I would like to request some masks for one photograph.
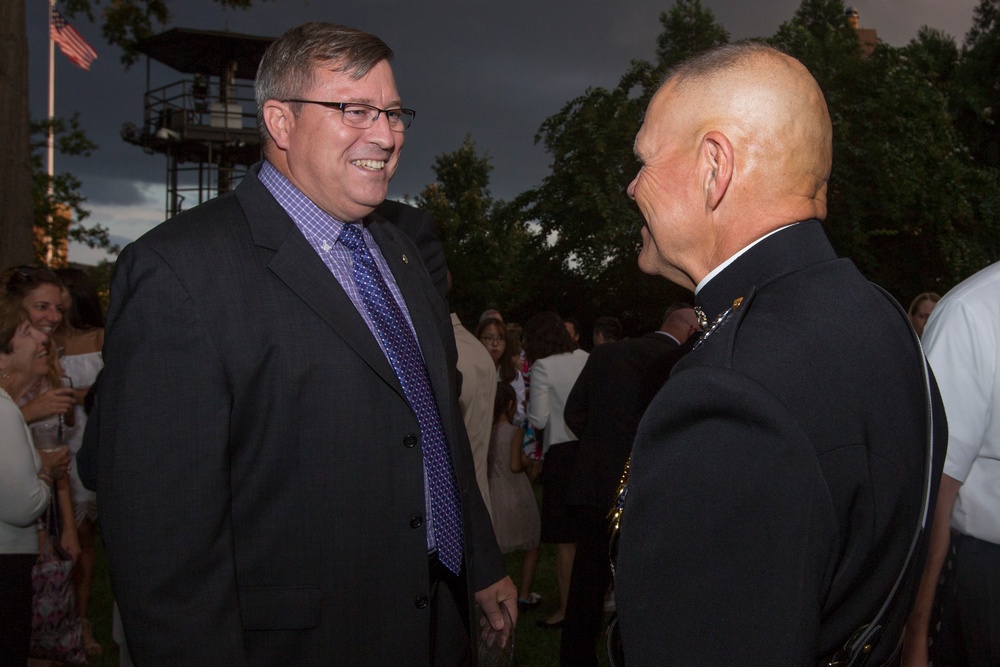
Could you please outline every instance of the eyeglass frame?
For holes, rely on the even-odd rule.
[[[415,118],[416,110],[404,108],[381,109],[372,105],[358,102],[334,102],[310,100],[295,98],[279,100],[283,103],[314,104],[327,108],[341,111],[343,124],[356,129],[367,129],[374,126],[380,115],[385,114],[390,131],[402,132],[409,128]],[[346,120],[345,108],[349,106],[359,106],[377,112],[370,125],[363,127],[350,125]],[[401,129],[393,125],[389,115],[390,111],[402,114],[398,122],[402,125]],[[403,120],[408,117],[409,121]]]
[[[506,339],[504,336],[485,334],[478,337],[480,342],[484,343],[495,344],[506,343]]]

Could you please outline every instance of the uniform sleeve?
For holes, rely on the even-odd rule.
[[[137,665],[238,665],[247,664],[237,603],[230,508],[229,426],[231,395],[211,333],[196,311],[194,297],[171,267],[155,252],[138,242],[127,247],[118,260],[112,286],[99,412],[101,520],[111,566],[113,583],[130,650]]]
[[[567,398],[564,410],[564,420],[569,429],[575,434],[583,434],[586,429],[588,410],[588,399],[590,392],[590,384],[593,367],[591,361],[594,355],[591,355],[574,384]]]
[[[802,665],[815,663],[823,582],[833,557],[827,546],[836,540],[836,519],[813,449],[794,417],[759,385],[731,371],[701,368],[672,376],[669,392],[661,392],[650,406],[635,440],[628,490],[621,524],[616,589],[626,663],[638,665]]]
[[[414,239],[426,268],[436,289],[442,300],[446,301],[448,294],[448,285],[447,276],[448,270],[443,245],[437,235],[435,220],[431,214],[425,211],[421,211],[424,219]]]

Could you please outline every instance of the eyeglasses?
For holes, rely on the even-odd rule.
[[[498,344],[502,342],[505,342],[505,338],[503,336],[489,335],[484,335],[479,337],[480,341],[484,343],[493,344]]]
[[[381,114],[385,114],[390,130],[401,132],[408,128],[415,117],[415,111],[411,109],[396,108],[385,110],[367,104],[355,103],[332,102],[298,99],[292,99],[280,100],[284,103],[313,104],[341,111],[344,124],[359,129],[366,129],[372,127],[376,122]]]

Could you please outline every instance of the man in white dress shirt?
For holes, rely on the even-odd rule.
[[[1000,624],[992,612],[1000,602],[1000,409],[1000,364],[1000,261],[976,273],[946,294],[931,314],[922,339],[928,359],[934,371],[947,414],[949,431],[948,448],[924,574],[916,602],[908,623],[904,665],[928,665],[928,635],[938,578],[950,549],[952,570],[945,576],[954,583],[954,647],[958,654],[948,657],[938,654],[943,642],[937,640],[931,650],[935,664],[1000,665]]]

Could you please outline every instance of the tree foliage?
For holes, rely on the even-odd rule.
[[[964,41],[961,59],[955,74],[960,92],[964,95],[959,113],[959,127],[974,158],[985,167],[1000,168],[1000,66],[1000,0],[981,0],[974,12],[973,24]]]
[[[103,248],[111,252],[117,252],[117,248],[110,241],[107,229],[100,225],[86,226],[82,222],[91,214],[83,206],[85,199],[79,192],[82,183],[75,175],[64,172],[49,176],[44,164],[48,133],[52,131],[55,150],[62,155],[89,157],[97,147],[85,134],[80,127],[78,114],[74,114],[68,122],[62,119],[48,119],[31,122],[32,146],[32,196],[34,212],[33,221],[35,232],[34,246],[35,262],[46,264],[50,246],[58,248],[65,240],[82,243],[92,248]],[[65,257],[60,257],[55,261],[54,265],[65,265]]]
[[[955,114],[960,95],[953,87],[958,65],[957,48],[949,37],[925,27],[908,46],[898,50],[881,42],[870,57],[861,57],[856,36],[845,20],[841,0],[805,0],[794,18],[782,25],[771,42],[804,62],[824,89],[834,128],[834,166],[829,185],[829,211],[825,225],[837,252],[854,260],[865,274],[905,302],[921,291],[932,290],[942,292],[996,257],[998,220],[987,212],[995,205],[995,177],[977,168],[963,145]]]
[[[896,49],[881,42],[870,56],[863,55],[857,32],[848,23],[843,0],[803,0],[797,12],[766,40],[804,62],[824,90],[834,127],[834,167],[829,186],[829,211],[825,226],[839,254],[852,258],[865,274],[905,301],[930,288],[941,292],[1000,256],[1000,201],[997,172],[993,167],[1000,146],[994,116],[1000,84],[1000,0],[982,0],[973,26],[961,52],[949,36],[925,26],[908,46]],[[536,140],[543,142],[552,159],[552,170],[541,184],[515,200],[525,219],[534,221],[544,233],[547,267],[559,267],[547,284],[556,311],[589,319],[599,314],[618,315],[632,332],[654,324],[667,300],[681,296],[662,280],[641,275],[636,267],[641,217],[624,190],[638,168],[631,150],[645,107],[667,68],[698,52],[727,41],[728,34],[698,0],[679,0],[659,18],[664,29],[657,41],[657,63],[634,61],[614,89],[590,88],[543,123]]]
[[[456,151],[437,156],[433,167],[437,180],[425,188],[417,198],[416,205],[432,213],[444,248],[453,285],[448,299],[452,309],[465,322],[475,322],[481,312],[489,308],[497,308],[509,316],[523,311],[525,297],[533,290],[526,282],[532,262],[532,252],[540,245],[537,238],[505,201],[493,199],[489,189],[489,176],[493,168],[487,154],[479,155],[470,135]]]
[[[660,22],[664,29],[657,39],[657,56],[659,65],[668,67],[676,64],[702,51],[715,46],[728,43],[730,34],[720,25],[716,23],[712,9],[702,7],[700,0],[677,0],[673,8],[667,12],[660,13]]]
[[[645,109],[668,67],[697,52],[728,41],[728,33],[715,22],[714,15],[697,0],[679,0],[673,8],[659,16],[664,29],[658,40],[658,62],[634,61],[613,89],[591,88],[544,122],[535,140],[543,142],[552,159],[553,169],[540,185],[515,200],[524,217],[539,225],[547,242],[544,252],[546,269],[554,273],[547,277],[540,306],[589,323],[602,314],[618,317],[628,333],[635,334],[656,327],[668,302],[690,298],[690,293],[664,281],[641,273],[635,261],[641,246],[640,230],[644,221],[625,190],[640,166],[633,153],[633,140],[640,127]]]
[[[548,298],[538,306],[588,322],[600,315],[613,315],[625,320],[629,329],[649,328],[644,313],[634,312],[636,298],[663,283],[649,280],[638,270],[635,259],[641,244],[639,232],[644,221],[625,189],[638,170],[631,139],[640,128],[642,115],[656,81],[656,68],[650,63],[636,60],[614,89],[594,88],[585,92],[543,123],[536,140],[543,142],[552,159],[553,169],[540,186],[523,194],[516,202],[525,217],[538,225],[547,241],[544,251],[547,267],[559,269],[549,276],[542,293]]]

